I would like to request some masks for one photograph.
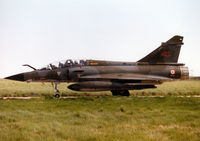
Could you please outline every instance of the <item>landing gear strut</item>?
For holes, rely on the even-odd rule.
[[[111,90],[113,96],[130,96],[130,94],[128,90]]]
[[[57,88],[58,83],[55,82],[54,84],[52,81],[52,85],[56,93],[55,93],[54,97],[56,98],[60,98],[60,93],[58,89]]]

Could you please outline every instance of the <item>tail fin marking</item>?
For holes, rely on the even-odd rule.
[[[138,61],[139,62],[143,62],[151,64],[164,63],[176,63],[178,62],[179,52],[180,54],[181,45],[183,45],[183,38],[184,37],[180,36],[177,35],[173,37],[166,42],[161,44],[161,46],[156,49],[152,52],[143,58]]]

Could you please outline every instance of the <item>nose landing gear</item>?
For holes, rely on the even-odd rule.
[[[55,93],[57,94],[54,95],[55,98],[60,98],[60,96],[59,91]]]
[[[58,89],[57,90],[57,86],[59,83],[58,82],[52,83],[54,82],[51,83],[55,91],[55,93],[54,97],[56,98],[60,98],[60,93]]]

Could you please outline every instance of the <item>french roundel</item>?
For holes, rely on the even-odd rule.
[[[170,73],[171,75],[175,75],[176,71],[175,70],[171,70]]]

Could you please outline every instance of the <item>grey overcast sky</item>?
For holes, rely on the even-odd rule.
[[[184,63],[189,66],[191,75],[200,75],[200,0],[110,0],[0,0],[0,78],[26,71],[32,70],[21,65],[27,63],[37,68],[39,68],[51,62],[72,58],[85,59],[94,59],[111,60],[136,61],[143,57],[159,46],[163,42],[175,35],[180,35],[184,36],[184,44],[181,51],[179,62]]]

